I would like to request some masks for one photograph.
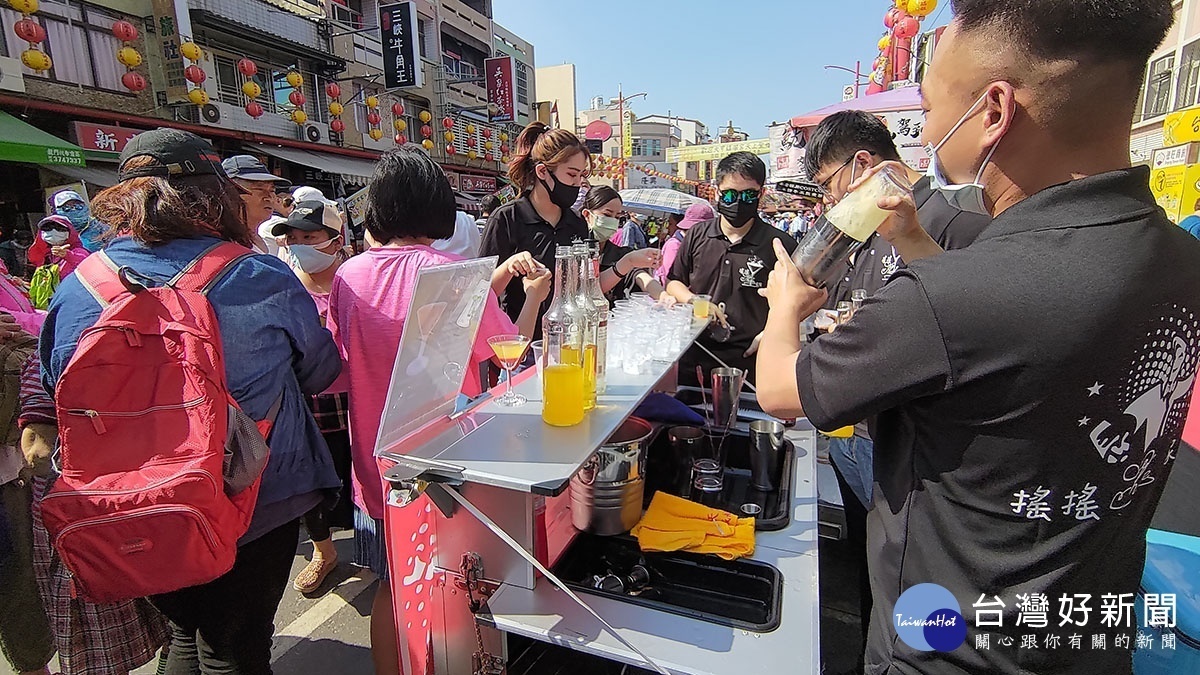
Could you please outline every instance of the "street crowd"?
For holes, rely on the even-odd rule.
[[[808,284],[791,257],[817,217],[803,210],[769,223],[760,213],[767,167],[752,153],[731,153],[716,167],[716,203],[698,203],[645,229],[611,187],[582,188],[592,167],[586,146],[574,133],[534,122],[519,135],[508,177],[520,195],[506,204],[486,198],[481,220],[460,212],[443,169],[416,146],[385,153],[371,178],[360,252],[344,212],[316,188],[290,186],[250,155],[221,158],[207,141],[185,131],[161,128],[134,136],[120,157],[120,183],[93,196],[59,191],[36,228],[0,248],[0,430],[0,648],[18,672],[45,674],[54,654],[64,675],[125,673],[157,660],[160,674],[269,673],[275,614],[287,587],[312,594],[339,564],[331,530],[354,530],[355,562],[388,581],[409,556],[385,526],[385,485],[373,450],[418,272],[468,258],[494,256],[498,260],[462,394],[478,397],[497,381],[488,338],[511,333],[537,340],[553,282],[555,247],[590,239],[600,243],[601,288],[612,300],[638,291],[668,305],[711,296],[720,329],[704,333],[680,363],[681,380],[722,365],[744,369],[765,411],[783,419],[808,418],[820,431],[853,430],[830,441],[853,543],[863,563],[864,672],[1131,672],[1130,651],[985,651],[972,640],[952,652],[921,651],[898,639],[892,614],[905,588],[936,581],[958,597],[1135,593],[1142,573],[1146,530],[1175,455],[1200,355],[1200,243],[1166,220],[1149,193],[1147,169],[1129,167],[1128,124],[1146,60],[1171,26],[1168,0],[959,0],[922,88],[932,166],[924,175],[903,164],[889,131],[875,115],[853,111],[828,116],[809,136],[805,167],[831,207],[884,170],[912,185],[911,195],[879,202],[891,215],[823,289]],[[430,672],[424,661],[399,654],[403,607],[382,582],[371,608],[371,644],[376,673]],[[313,544],[311,562],[293,579],[290,570],[302,524]],[[819,334],[805,334],[812,316],[831,318]],[[1053,510],[1031,508],[1033,495],[1058,500]]]

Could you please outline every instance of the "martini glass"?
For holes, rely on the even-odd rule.
[[[496,400],[496,404],[507,407],[517,407],[527,403],[527,398],[512,391],[513,370],[522,359],[530,343],[529,339],[522,335],[497,335],[488,339],[488,343],[507,374],[507,388],[505,394]]]

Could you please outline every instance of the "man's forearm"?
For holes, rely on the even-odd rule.
[[[773,308],[769,315],[757,355],[757,396],[759,404],[766,412],[782,419],[798,418],[804,416],[800,401],[796,376],[796,364],[801,348],[801,326],[803,319],[799,310],[791,308]]]
[[[688,286],[677,280],[671,280],[667,283],[666,291],[674,297],[678,303],[685,304],[690,302],[694,294],[688,287]]]
[[[918,228],[915,232],[899,237],[895,240],[890,242],[896,249],[902,260],[908,263],[938,255],[944,252],[941,246],[922,228]]]

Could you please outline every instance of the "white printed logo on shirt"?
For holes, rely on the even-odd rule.
[[[745,265],[739,272],[742,287],[759,288],[764,286],[757,278],[760,271],[764,270],[765,262],[755,255],[751,255],[748,259]]]

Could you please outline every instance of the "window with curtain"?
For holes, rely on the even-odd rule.
[[[1197,104],[1197,95],[1200,88],[1200,41],[1194,41],[1183,48],[1179,71],[1175,105],[1173,109],[1178,110]]]
[[[47,38],[43,47],[52,59],[52,69],[46,73],[39,73],[23,67],[24,75],[46,78],[58,82],[99,88],[124,93],[128,93],[120,81],[127,69],[116,60],[116,52],[123,45],[111,33],[111,27],[118,17],[103,10],[78,3],[47,0],[42,2],[40,11],[33,18],[39,21],[46,30]],[[4,33],[0,43],[0,54],[17,59],[26,47],[15,35],[14,26],[23,16],[6,6],[0,9],[0,24]]]
[[[1166,114],[1170,109],[1170,98],[1173,81],[1173,74],[1175,63],[1175,57],[1173,53],[1151,63],[1148,73],[1145,98],[1143,109],[1143,119],[1148,119]]]

